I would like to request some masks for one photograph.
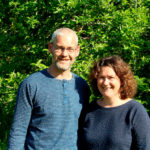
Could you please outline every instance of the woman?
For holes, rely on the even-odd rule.
[[[143,105],[132,99],[136,93],[137,85],[133,75],[128,64],[123,61],[119,56],[113,56],[107,57],[99,60],[95,64],[91,71],[90,76],[90,82],[92,87],[95,92],[101,94],[103,98],[91,102],[89,106],[86,110],[82,115],[80,119],[79,140],[79,149],[82,150],[150,150],[150,120],[148,115]]]

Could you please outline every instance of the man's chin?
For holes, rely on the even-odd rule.
[[[68,66],[60,64],[57,63],[56,65],[59,70],[65,71],[70,70],[71,66],[69,64]]]

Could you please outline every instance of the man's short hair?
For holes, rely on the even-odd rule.
[[[76,32],[69,28],[60,28],[56,30],[55,30],[53,34],[52,33],[52,37],[51,42],[53,43],[55,40],[57,36],[61,36],[65,34],[65,33],[69,33],[73,34],[75,39],[77,43],[78,46],[78,37],[76,33],[74,33]]]

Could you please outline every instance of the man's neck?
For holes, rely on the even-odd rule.
[[[71,74],[70,70],[64,71],[59,70],[55,68],[51,65],[47,70],[48,73],[57,79],[64,80],[62,79],[71,80],[72,78],[72,72]]]

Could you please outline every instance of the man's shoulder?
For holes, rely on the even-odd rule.
[[[87,84],[87,82],[85,81],[86,80],[76,74],[74,73],[73,72],[74,79],[79,82],[81,82]]]
[[[46,69],[33,73],[27,77],[22,81],[22,84],[28,84],[32,83],[33,84],[38,82],[42,82],[43,78],[45,78],[46,74],[45,71],[46,73]]]
[[[87,84],[86,80],[79,76],[75,74],[73,74],[75,79],[76,84],[79,88],[83,89],[83,88],[88,91],[90,91],[90,89],[88,83]]]
[[[90,95],[90,88],[86,81],[86,80],[79,76],[75,74],[73,74],[74,76],[76,86],[76,90],[77,89],[81,92],[83,92],[88,98]]]

